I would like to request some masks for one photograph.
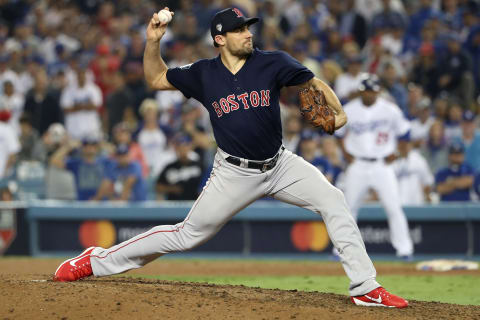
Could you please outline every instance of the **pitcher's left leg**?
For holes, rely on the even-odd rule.
[[[401,206],[398,182],[392,168],[387,165],[379,165],[378,177],[379,178],[372,182],[382,204],[387,214],[392,246],[396,249],[397,256],[409,256],[413,254],[413,244],[409,233],[408,222]]]
[[[272,189],[269,194],[279,200],[305,208],[321,215],[326,225],[328,233],[334,245],[339,251],[340,258],[345,271],[350,280],[350,295],[355,296],[365,294],[381,286],[375,281],[376,271],[367,253],[359,230],[347,206],[343,193],[331,184],[317,168],[289,151],[285,151],[275,169],[272,178]]]

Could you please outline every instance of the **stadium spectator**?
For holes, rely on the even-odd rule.
[[[132,104],[134,108],[139,108],[143,100],[147,97],[149,93],[146,85],[144,81],[144,77],[142,64],[139,62],[133,62],[131,61],[124,65],[124,70],[126,85],[133,94],[133,104]],[[137,118],[139,116],[138,109],[135,109],[134,113]]]
[[[0,179],[11,175],[11,171],[15,163],[17,153],[20,151],[21,147],[17,136],[8,122],[10,118],[10,112],[7,110],[0,110]]]
[[[100,139],[94,136],[89,137],[85,137],[80,144],[74,140],[71,140],[58,149],[50,158],[50,164],[59,169],[66,169],[72,173],[75,179],[77,195],[77,200],[83,201],[92,199],[96,195],[106,171],[108,164],[108,160],[99,155],[99,147]],[[71,152],[80,147],[80,155],[76,156]]]
[[[438,92],[438,83],[437,85],[438,76],[440,72],[439,67],[436,62],[435,49],[433,44],[426,42],[421,45],[418,51],[418,55],[414,59],[412,72],[410,74],[410,81],[411,81],[421,86],[427,94],[431,97],[435,97]]]
[[[145,182],[143,178],[140,164],[129,156],[129,146],[125,144],[119,144],[116,149],[114,158],[110,160],[110,162],[106,169],[104,177],[100,187],[97,193],[93,198],[93,200],[105,200],[103,199],[126,201],[145,201],[147,192]]]
[[[417,115],[417,111],[416,107],[419,102],[426,96],[422,87],[412,82],[411,82],[407,84],[408,97],[407,102],[408,108],[408,112],[405,116],[410,120],[414,119]]]
[[[56,123],[63,123],[63,113],[60,107],[59,98],[60,100],[60,92],[50,87],[48,77],[46,72],[43,68],[35,72],[33,88],[27,92],[25,102],[24,112],[30,115],[32,120],[32,124],[39,134],[42,135],[47,131],[51,124]]]
[[[287,149],[291,151],[297,153],[299,145],[302,127],[301,119],[299,114],[292,114],[286,117],[284,128],[283,139],[283,143]]]
[[[212,135],[206,133],[206,127],[202,121],[202,117],[205,113],[203,107],[196,104],[187,102],[182,106],[181,125],[180,133],[181,132],[188,134],[192,138],[193,148],[193,152],[199,156],[201,162],[208,166],[211,162],[209,159],[213,160],[215,142],[212,137]]]
[[[118,71],[112,75],[111,83],[112,89],[108,95],[107,95],[105,104],[106,110],[107,119],[108,127],[108,133],[111,135],[114,127],[119,123],[123,121],[125,114],[126,109],[134,109],[133,104],[133,94],[130,89],[126,85],[124,76],[122,72]]]
[[[391,4],[391,0],[382,0],[382,10],[373,16],[373,18],[370,24],[370,32],[373,36],[380,34],[397,27],[403,28],[407,25],[404,17],[401,12],[395,9]]]
[[[120,145],[127,145],[129,149],[129,155],[132,160],[136,161],[140,164],[142,171],[142,176],[147,177],[149,173],[149,168],[144,154],[141,147],[138,143],[133,140],[132,135],[132,129],[127,122],[122,122],[113,127],[113,140],[115,144]]]
[[[342,103],[348,102],[358,96],[357,88],[358,88],[362,79],[362,66],[363,58],[359,55],[347,59],[347,63],[346,72],[339,75],[336,79],[334,87],[336,93],[338,97]]]
[[[407,31],[407,36],[413,40],[418,40],[420,37],[420,33],[426,21],[427,21],[433,17],[438,16],[439,12],[434,8],[433,4],[433,0],[420,0],[419,5],[416,11],[410,16],[409,23]]]
[[[344,3],[345,9],[342,13],[340,17],[340,21],[338,26],[341,34],[344,39],[352,38],[357,44],[361,49],[365,44],[367,39],[368,33],[368,25],[366,20],[355,8],[355,0],[347,0],[345,1],[330,1],[333,2]]]
[[[193,145],[191,137],[185,134],[179,134],[174,137],[173,143],[177,157],[177,160],[167,165],[158,177],[156,184],[156,188],[159,198],[164,198],[167,200],[195,200],[199,194],[200,183],[202,179],[202,163],[197,159],[191,157]]]
[[[323,137],[321,143],[321,150],[323,155],[331,165],[332,183],[336,186],[341,173],[343,172],[343,163],[341,155],[340,149],[335,138]]]
[[[96,135],[100,134],[101,126],[98,110],[102,104],[102,94],[98,86],[93,83],[86,82],[86,70],[82,68],[77,71],[77,77],[78,85],[66,87],[62,92],[60,100],[60,104],[65,114],[65,125],[67,132],[73,139],[82,140],[85,138],[89,138],[90,135]]]
[[[406,89],[399,76],[396,69],[392,63],[386,63],[382,66],[382,70],[378,70],[382,73],[381,74],[382,85],[389,94],[391,95],[395,102],[405,115],[408,115],[407,104],[408,94]]]
[[[293,48],[292,56],[296,59],[302,64],[312,71],[316,77],[324,78],[323,77],[321,67],[321,65],[318,60],[315,59],[308,56],[307,51],[307,49],[304,44],[298,43]]]
[[[140,108],[140,112],[144,120],[143,126],[139,132],[137,139],[145,157],[146,162],[148,165],[151,178],[152,177],[157,177],[166,165],[175,159],[174,154],[169,152],[168,147],[166,134],[159,125],[158,112],[158,106],[156,100],[152,99],[144,99]]]
[[[71,172],[63,167],[57,167],[53,165],[48,161],[48,164],[45,177],[45,186],[46,190],[45,195],[47,199],[70,200],[77,200],[77,193],[75,185],[75,178]],[[48,128],[47,132],[43,135],[41,144],[45,151],[47,156],[46,160],[49,160],[56,151],[65,146],[72,143],[68,139],[64,126],[59,123],[54,123]]]
[[[414,113],[416,117],[411,122],[411,126],[410,137],[414,148],[416,148],[424,146],[428,139],[428,135],[430,128],[436,119],[432,116],[431,105],[431,101],[428,97],[424,97],[416,104],[415,108]]]
[[[319,139],[318,135],[313,132],[309,130],[304,130],[301,134],[298,154],[303,157],[306,161],[310,163],[314,166],[321,171],[328,181],[332,182],[333,178],[333,171],[331,165],[327,159],[327,158],[320,155],[319,151],[318,139]]]
[[[470,201],[470,190],[473,185],[474,179],[474,171],[472,167],[465,163],[465,146],[460,142],[454,142],[449,148],[449,166],[438,171],[435,176],[436,190],[440,196],[440,201]]]
[[[42,146],[40,137],[37,131],[33,128],[32,124],[32,120],[28,114],[23,114],[20,118],[20,133],[19,138],[21,149],[18,154],[17,161],[42,161],[46,158],[45,150]]]
[[[447,92],[444,92],[437,96],[433,102],[434,115],[436,119],[443,121],[447,121],[448,116],[449,104],[449,97]]]
[[[480,130],[476,126],[476,116],[471,110],[467,110],[463,113],[461,125],[462,132],[461,139],[465,146],[465,162],[469,165],[476,171],[480,171]]]
[[[462,104],[465,108],[469,108],[472,106],[474,94],[474,83],[473,76],[471,72],[471,59],[462,47],[461,40],[458,34],[451,32],[446,36],[447,48],[447,52],[442,58],[438,60],[439,73],[437,82],[438,88],[441,91],[445,90],[454,94],[457,98],[461,100]],[[450,3],[455,1],[446,1]]]
[[[461,135],[461,129],[460,124],[462,119],[463,109],[460,103],[460,101],[453,97],[451,97],[447,113],[447,118],[445,122],[445,133],[446,143],[449,144],[455,139]]]
[[[421,205],[426,202],[430,202],[430,195],[434,182],[434,178],[426,161],[418,150],[412,149],[413,146],[410,140],[409,134],[404,136],[399,137],[397,146],[398,152],[398,157],[392,164],[398,180],[399,185],[400,199],[402,205]]]
[[[425,158],[432,172],[436,172],[442,168],[447,166],[448,162],[448,152],[445,140],[444,127],[444,123],[440,120],[436,120],[431,126],[429,132],[427,143],[421,147],[421,153]]]
[[[3,94],[4,87],[4,83],[7,81],[11,82],[14,85],[16,89],[20,88],[20,80],[18,74],[9,67],[10,58],[6,52],[4,51],[0,51],[0,94]]]
[[[111,53],[110,47],[106,44],[99,44],[96,48],[96,53],[89,65],[89,69],[93,72],[95,79],[95,83],[100,89],[102,93],[102,98],[106,97],[110,92],[112,90],[111,85],[111,80],[120,66],[120,62],[119,57]]]
[[[3,84],[3,95],[0,96],[0,109],[8,110],[11,114],[9,122],[13,129],[16,134],[20,134],[19,120],[21,115],[23,112],[25,100],[23,95],[15,91],[15,88],[12,82],[7,80]]]
[[[442,18],[443,23],[450,29],[458,32],[461,28],[462,22],[461,10],[461,6],[460,1],[450,0],[446,0],[441,2],[441,8],[443,13]]]

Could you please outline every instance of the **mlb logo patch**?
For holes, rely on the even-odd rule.
[[[0,255],[4,253],[10,246],[16,236],[16,216],[14,211],[10,209],[4,209],[0,211]]]
[[[222,30],[222,24],[217,24],[216,27],[217,31],[221,32]]]

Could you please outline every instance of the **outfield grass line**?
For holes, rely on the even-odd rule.
[[[475,276],[466,275],[438,276],[433,275],[419,276],[396,275],[377,276],[377,280],[390,291],[407,299],[448,303],[480,306],[480,279]],[[125,275],[131,277],[186,282],[195,282],[224,285],[243,285],[249,287],[258,287],[268,289],[275,289],[325,292],[348,295],[348,278],[344,276],[234,276],[168,276],[162,275],[158,276],[148,275]]]

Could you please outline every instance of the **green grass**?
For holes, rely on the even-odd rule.
[[[414,276],[389,275],[387,276],[379,276],[377,279],[382,285],[390,291],[407,299],[411,299],[425,301],[434,301],[467,305],[480,305],[480,277],[468,275]],[[131,275],[129,276],[165,280],[191,282],[204,282],[214,284],[245,285],[251,287],[258,287],[270,289],[277,289],[327,292],[348,295],[348,279],[344,276],[153,276]]]

